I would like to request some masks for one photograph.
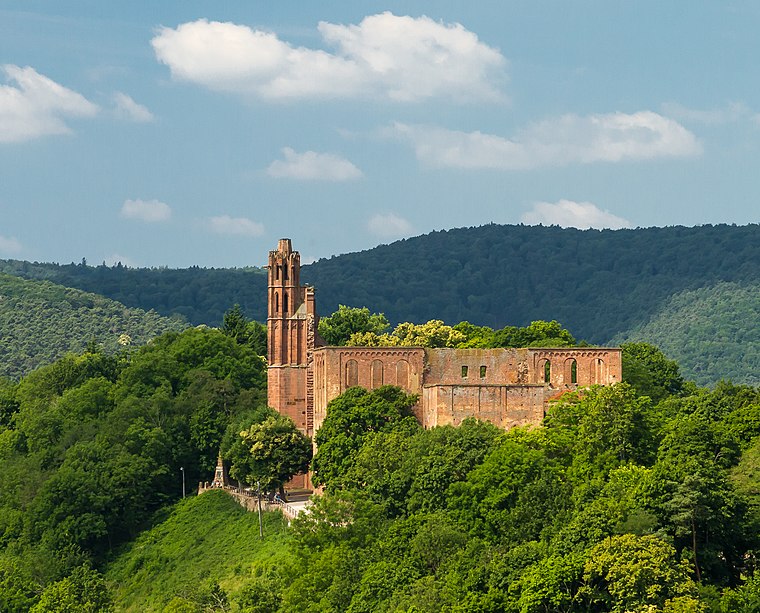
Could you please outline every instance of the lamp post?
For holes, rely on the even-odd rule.
[[[257,487],[258,505],[258,509],[259,531],[260,539],[263,539],[262,511],[261,502],[261,490],[260,481],[257,480],[256,483]]]
[[[185,474],[184,467],[180,467],[180,470],[182,474],[182,498],[184,499],[186,495],[185,484]]]

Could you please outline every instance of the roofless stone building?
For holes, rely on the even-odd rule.
[[[268,404],[293,420],[300,430],[311,437],[324,420],[328,402],[356,384],[371,389],[387,384],[396,385],[419,397],[414,413],[422,426],[428,428],[445,424],[457,425],[468,416],[486,420],[502,428],[541,423],[548,401],[567,391],[595,384],[608,385],[621,381],[621,350],[616,348],[429,349],[420,347],[327,347],[317,333],[318,318],[313,288],[300,285],[300,254],[292,249],[290,239],[281,239],[276,250],[269,252],[268,275]]]

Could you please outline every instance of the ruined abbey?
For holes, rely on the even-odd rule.
[[[569,390],[594,384],[608,385],[621,381],[621,352],[619,348],[431,349],[416,347],[326,347],[317,332],[318,319],[313,288],[300,285],[300,255],[292,249],[290,239],[281,239],[276,250],[269,252],[268,273],[268,405],[292,419],[305,434],[313,436],[325,418],[327,403],[352,386],[359,385],[370,389],[386,384],[397,385],[420,398],[413,412],[425,428],[449,424],[456,425],[469,416],[489,421],[502,428],[541,422],[548,401]]]

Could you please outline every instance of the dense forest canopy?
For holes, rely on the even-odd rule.
[[[31,281],[0,273],[0,376],[16,378],[31,371],[38,366],[51,363],[68,352],[78,352],[93,344],[112,354],[125,347],[143,345],[151,339],[169,330],[181,330],[187,327],[186,322],[178,317],[164,317],[153,311],[130,308],[101,296],[63,287],[46,281]]]
[[[684,291],[669,298],[649,321],[615,337],[613,343],[632,341],[646,341],[656,345],[682,365],[689,365],[684,370],[688,377],[701,384],[711,384],[722,378],[753,385],[760,385],[760,288],[760,284],[746,285],[735,283],[720,283],[713,286]]]
[[[334,311],[338,304],[363,305],[386,316],[392,323],[407,321],[418,323],[436,318],[451,323],[464,320],[493,327],[525,325],[537,319],[562,321],[578,337],[596,343],[606,343],[617,333],[647,321],[668,297],[683,290],[713,285],[720,281],[760,283],[760,225],[650,228],[630,230],[579,230],[559,227],[490,225],[479,227],[441,231],[364,251],[319,261],[303,269],[302,279],[316,287],[321,312]]]
[[[683,290],[709,286],[721,281],[760,283],[760,225],[645,228],[630,230],[579,230],[571,228],[493,224],[485,226],[436,232],[363,251],[324,259],[303,267],[302,280],[317,287],[319,308],[323,314],[337,310],[339,304],[361,305],[384,314],[392,324],[440,319],[450,324],[464,320],[493,327],[524,325],[536,319],[559,319],[580,338],[604,344],[616,334],[648,320],[666,298]],[[194,267],[186,269],[109,267],[80,264],[59,265],[0,260],[0,272],[40,279],[101,294],[127,305],[165,314],[181,313],[192,324],[220,325],[224,311],[237,302],[248,316],[263,322],[266,316],[266,270],[258,268],[219,269]]]
[[[464,320],[481,327],[525,326],[536,320],[559,320],[579,338],[598,345],[629,340],[655,342],[679,360],[686,375],[704,385],[728,376],[737,382],[756,384],[757,360],[760,344],[753,318],[760,308],[760,225],[641,228],[633,230],[579,230],[571,228],[494,225],[441,231],[360,252],[324,259],[303,267],[302,279],[316,287],[318,308],[323,315],[337,310],[340,304],[363,306],[384,315],[392,326],[405,321],[417,324],[440,319],[450,326]],[[212,269],[142,269],[74,264],[62,265],[0,260],[0,271],[32,279],[43,279],[107,296],[126,305],[166,315],[179,314],[192,324],[221,325],[225,311],[236,302],[248,318],[266,321],[266,273],[262,268]],[[698,316],[700,324],[691,328],[684,323]]]
[[[0,378],[0,550],[0,611],[27,611],[35,601],[39,611],[60,611],[54,606],[62,591],[76,593],[102,581],[94,568],[101,568],[119,545],[133,540],[163,509],[213,471],[222,441],[231,423],[236,431],[241,420],[253,429],[266,399],[265,363],[253,347],[217,329],[193,328],[180,332],[167,332],[146,346],[109,355],[97,349],[66,356],[29,374],[17,383]],[[291,475],[278,473],[272,479],[286,480]]]
[[[291,424],[265,407],[265,365],[257,351],[257,331],[232,308],[223,329],[197,328],[163,334],[147,346],[108,355],[98,350],[69,355],[15,382],[0,380],[0,598],[0,611],[21,612],[86,611],[381,612],[682,612],[727,613],[760,607],[760,578],[755,575],[760,547],[760,389],[726,383],[704,390],[683,379],[676,364],[651,345],[633,342],[623,346],[623,383],[566,394],[549,408],[542,427],[504,430],[470,419],[460,427],[421,428],[409,411],[415,400],[396,387],[352,388],[329,404],[312,467],[325,492],[288,530],[280,519],[265,517],[266,537],[260,542],[254,514],[244,514],[220,493],[178,503],[184,475],[190,492],[197,481],[211,478],[219,448],[241,481],[261,480],[273,489],[306,464],[311,451]],[[534,329],[558,333],[552,325]]]
[[[264,270],[256,267],[227,269],[201,268],[196,266],[185,269],[155,268],[129,268],[120,264],[110,267],[106,265],[90,266],[85,261],[75,264],[33,263],[15,260],[0,260],[0,272],[28,279],[45,280],[53,283],[102,295],[128,306],[147,310],[153,310],[165,316],[179,315],[193,325],[204,324],[214,326],[221,326],[224,313],[234,304],[239,304],[245,312],[262,322],[266,320],[266,275]]]

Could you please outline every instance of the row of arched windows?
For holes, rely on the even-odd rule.
[[[387,383],[397,385],[406,389],[410,389],[409,370],[409,363],[405,360],[399,360],[393,365],[387,365],[381,360],[376,359],[371,362],[370,369],[370,388],[374,389]],[[351,387],[359,385],[359,365],[356,359],[349,359],[345,365],[345,387]],[[395,373],[395,381],[385,381],[386,373],[386,365],[392,376]]]
[[[281,265],[274,265],[274,272],[275,280],[280,280],[281,276],[281,270],[282,272],[282,280],[289,280],[289,267],[287,263]],[[294,271],[296,266],[293,266]]]
[[[576,359],[571,358],[564,361],[564,375],[563,379],[566,384],[578,384],[578,368]],[[604,359],[597,358],[592,361],[591,383],[606,383],[606,378],[604,368]],[[539,373],[543,372],[543,383],[550,383],[552,380],[552,364],[549,359],[545,359],[539,369]]]

